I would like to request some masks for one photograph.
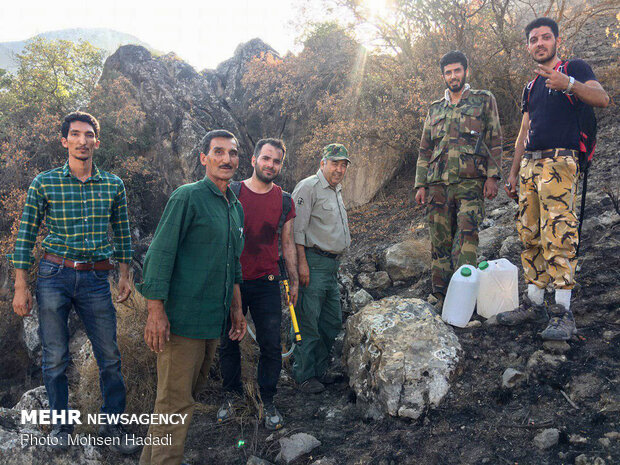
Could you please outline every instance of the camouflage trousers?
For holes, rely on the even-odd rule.
[[[478,235],[479,226],[484,216],[483,179],[462,179],[458,183],[446,185],[442,184],[431,184],[428,188],[428,196],[427,211],[430,234],[432,256],[431,273],[433,293],[445,296],[450,279],[455,269],[464,264],[476,265],[477,261]]]
[[[578,243],[578,222],[575,212],[575,201],[578,178],[578,164],[574,156],[557,156],[537,160],[523,159],[520,166],[519,203],[519,211],[517,219],[517,229],[524,248],[521,257],[526,281],[544,289],[550,282],[557,289],[573,289],[576,261],[576,247]]]

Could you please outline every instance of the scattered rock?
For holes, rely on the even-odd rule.
[[[496,326],[497,324],[497,320],[496,315],[493,316],[485,320],[484,323],[485,326]]]
[[[401,280],[397,281],[394,281],[393,283],[393,287],[401,287],[406,285],[407,284],[403,281],[399,281]]]
[[[373,290],[384,290],[390,287],[391,283],[390,277],[386,271],[377,271],[379,272],[367,273],[360,273],[357,277],[358,281],[363,288]]]
[[[548,352],[555,354],[563,354],[569,351],[571,347],[566,341],[545,341],[543,344],[543,348]]]
[[[389,297],[369,304],[361,311],[348,319],[343,356],[349,375],[349,383],[357,395],[358,401],[368,404],[368,411],[373,410],[391,415],[416,419],[430,407],[437,407],[450,388],[450,380],[458,364],[461,347],[455,334],[435,313],[432,306],[422,300]]]
[[[276,458],[276,462],[283,462],[287,464],[295,460],[301,456],[310,452],[317,447],[321,445],[321,442],[313,436],[306,433],[298,433],[286,438],[281,438],[279,441],[281,448],[280,452]]]
[[[532,354],[527,362],[527,371],[529,376],[541,380],[554,378],[561,364],[567,361],[566,356],[564,355],[549,354],[542,350],[537,350]]]
[[[507,368],[504,372],[502,376],[502,387],[507,388],[513,388],[520,384],[524,382],[527,378],[526,374],[520,371],[513,368]]]
[[[336,463],[335,459],[331,458],[322,458],[311,463],[310,465],[336,465]]]
[[[34,410],[49,409],[49,402],[45,386],[40,386],[24,393],[21,398],[19,402],[12,408],[15,410]]]
[[[593,460],[589,460],[587,456],[585,454],[581,454],[575,458],[575,465],[606,465],[606,461],[599,457],[594,458]]]
[[[609,341],[613,340],[618,333],[614,331],[609,330],[603,332],[603,339],[607,341]]]
[[[359,311],[369,303],[373,301],[373,297],[364,289],[360,289],[353,295],[351,303],[352,303],[352,307],[355,312]]]
[[[359,266],[358,269],[360,272],[364,272],[371,273],[378,271],[377,270],[376,264],[373,262],[367,262],[369,263],[364,263]]]
[[[588,442],[587,438],[584,437],[576,434],[573,434],[569,436],[569,442],[572,444],[585,444]]]
[[[620,432],[609,432],[604,434],[604,436],[607,438],[616,440],[620,439]]]
[[[468,328],[477,328],[482,326],[482,322],[478,320],[472,320],[465,326]]]
[[[430,243],[426,240],[410,239],[393,245],[386,250],[384,258],[385,264],[385,269],[393,281],[406,280],[417,278],[428,271],[430,260]]]
[[[609,448],[611,444],[611,440],[608,438],[604,437],[599,439],[598,442],[600,444],[604,447],[607,448]]]
[[[495,225],[495,221],[492,218],[486,217],[482,222],[480,226],[480,230],[483,230]]]
[[[498,253],[503,240],[510,235],[513,231],[508,228],[507,226],[495,225],[483,230],[479,232],[479,255],[482,256],[488,260],[498,258]]]
[[[550,428],[544,430],[534,437],[534,443],[539,449],[543,450],[548,449],[554,446],[558,443],[559,439],[559,430],[555,428]]]
[[[438,303],[438,299],[435,295],[431,294],[429,294],[429,295],[426,300],[427,300],[428,303],[433,306],[437,304]]]
[[[255,456],[251,456],[246,463],[246,465],[273,465],[272,463],[260,458]]]
[[[520,263],[520,255],[523,249],[522,243],[517,235],[512,235],[505,238],[502,242],[499,253],[500,257],[508,259],[511,263],[519,265]]]

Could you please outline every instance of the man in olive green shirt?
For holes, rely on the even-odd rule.
[[[324,147],[319,172],[299,182],[292,195],[296,205],[296,218],[294,224],[294,237],[298,253],[299,282],[300,286],[297,313],[303,344],[295,347],[293,373],[301,391],[308,393],[322,392],[325,388],[324,384],[334,381],[327,374],[330,350],[342,324],[342,317],[337,277],[340,256],[350,244],[351,240],[346,212],[341,193],[341,184],[350,161],[346,148],[340,144],[330,144]]]
[[[154,412],[158,414],[187,414],[181,425],[151,425],[148,433],[154,438],[171,438],[170,445],[145,446],[140,461],[140,465],[179,465],[183,459],[184,445],[194,406],[194,397],[204,386],[219,338],[223,335],[229,312],[232,325],[228,336],[233,340],[241,340],[245,334],[246,325],[241,306],[240,284],[242,280],[240,258],[243,247],[243,210],[235,195],[227,186],[238,166],[238,142],[233,134],[222,129],[208,132],[202,142],[201,163],[207,168],[204,180],[182,186],[171,195],[146,256],[143,271],[144,281],[136,287],[148,299],[148,315],[144,335],[146,343],[157,355],[158,386]]]

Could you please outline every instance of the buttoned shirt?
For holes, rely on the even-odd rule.
[[[299,182],[293,191],[292,196],[296,206],[296,218],[294,222],[294,238],[296,243],[308,247],[317,247],[323,251],[338,254],[342,253],[350,244],[351,240],[346,210],[342,198],[342,187],[339,183],[336,187],[331,187],[320,169],[316,174]]]
[[[167,204],[145,258],[143,270],[143,283],[136,285],[137,290],[147,299],[164,301],[164,306],[173,334],[198,339],[214,339],[223,335],[231,303],[234,284],[242,282],[240,259],[244,243],[242,206],[229,187],[225,196],[209,178],[205,177],[202,181],[182,186],[173,192]]]
[[[21,269],[28,269],[34,262],[32,252],[39,229],[44,219],[49,233],[42,242],[43,249],[47,252],[76,261],[93,262],[107,259],[113,256],[120,263],[130,263],[132,254],[125,188],[121,179],[113,174],[100,170],[93,164],[91,176],[83,182],[72,174],[67,161],[64,166],[42,173],[35,177],[28,190],[16,242],[14,253],[9,255],[15,267]],[[114,249],[108,239],[108,224],[112,225]]]
[[[415,188],[424,187],[435,183],[452,184],[468,178],[500,177],[502,152],[502,134],[496,101],[491,92],[483,90],[475,90],[466,85],[458,103],[451,104],[449,90],[445,92],[444,97],[432,103],[425,121],[421,139],[416,171]],[[478,140],[483,136],[482,143],[478,145]]]

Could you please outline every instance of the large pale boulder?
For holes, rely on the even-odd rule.
[[[424,273],[428,272],[430,261],[430,242],[426,240],[412,238],[393,245],[386,250],[384,258],[385,265],[385,269],[393,281],[402,281],[420,277]]]
[[[452,329],[445,325],[429,304],[419,299],[408,299],[396,297],[390,297],[368,304],[362,311],[348,318],[343,357],[349,376],[349,383],[361,401],[368,404],[372,412],[416,419],[428,408],[438,406],[450,388],[450,381],[458,364],[461,347]]]

